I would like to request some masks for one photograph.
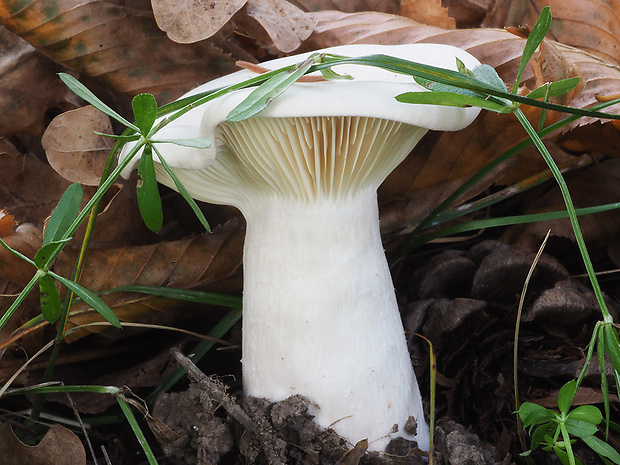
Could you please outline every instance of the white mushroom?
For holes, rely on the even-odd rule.
[[[352,443],[368,438],[370,450],[383,450],[392,437],[415,439],[422,450],[429,450],[429,433],[380,236],[376,190],[386,177],[409,153],[428,130],[459,130],[471,123],[478,113],[477,109],[402,104],[393,99],[398,94],[422,89],[408,76],[360,65],[339,65],[334,71],[353,75],[354,79],[295,84],[256,117],[237,123],[226,122],[226,115],[249,95],[252,89],[236,91],[193,110],[157,133],[157,139],[200,136],[214,141],[210,149],[203,150],[167,144],[158,147],[193,197],[206,202],[237,206],[247,220],[244,256],[243,337],[243,384],[245,395],[279,401],[297,393],[309,399],[317,424],[332,428]],[[331,48],[324,51],[345,56],[361,56],[379,53],[454,70],[457,56],[469,69],[480,63],[462,50],[442,45],[421,44],[392,46],[358,45]],[[248,71],[241,71],[196,88],[191,94],[242,81],[254,75]],[[273,60],[262,65],[272,70],[302,61],[308,54]],[[159,163],[155,163],[159,182],[174,188],[174,184]],[[411,416],[417,421],[417,435],[406,433],[405,424]],[[127,177],[133,165],[123,172]]]

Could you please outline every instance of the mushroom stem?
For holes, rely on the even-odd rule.
[[[272,197],[255,203],[256,207],[243,211],[248,223],[244,256],[243,370],[245,395],[279,400],[298,393],[315,405],[313,413],[318,424],[326,428],[331,426],[338,433],[352,442],[367,438],[371,450],[384,450],[397,424],[398,432],[392,436],[415,438],[404,431],[405,422],[413,415],[417,423],[417,440],[420,448],[428,450],[429,431],[425,422],[419,390],[408,351],[392,281],[380,237],[376,191],[371,187],[351,195],[307,201]]]

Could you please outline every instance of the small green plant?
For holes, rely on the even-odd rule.
[[[564,465],[582,465],[581,461],[575,457],[572,446],[576,441],[575,437],[582,441],[601,457],[604,462],[620,465],[620,453],[595,435],[599,432],[599,426],[603,419],[601,411],[593,405],[583,405],[570,409],[577,389],[577,380],[571,380],[560,389],[558,396],[558,411],[530,402],[524,402],[518,410],[518,414],[525,427],[532,436],[531,449],[521,455],[528,456],[539,447],[546,451],[553,451]]]

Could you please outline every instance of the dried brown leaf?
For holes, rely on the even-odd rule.
[[[245,5],[248,0],[229,0],[210,2],[195,0],[152,0],[153,11],[159,28],[165,32],[171,40],[180,43],[193,43],[211,37],[225,25],[232,17],[238,11]]]
[[[620,159],[611,159],[568,178],[567,183],[576,207],[586,207],[615,202],[620,198]],[[526,252],[532,252],[538,249],[542,239],[550,228],[552,236],[561,237],[574,240],[574,235],[568,219],[544,221],[531,224],[511,226],[505,233],[503,239],[517,248]],[[617,236],[620,232],[620,218],[616,211],[583,216],[579,219],[584,238],[595,256],[605,251],[608,246],[615,241]],[[523,210],[524,214],[540,213],[565,210],[565,205],[561,194],[556,187],[542,195],[540,191],[535,191],[532,195],[523,197]]]
[[[454,29],[456,26],[456,21],[449,16],[448,9],[442,7],[441,0],[402,0],[399,12],[400,15],[406,17],[423,24],[449,29]]]
[[[492,0],[445,0],[441,2],[443,6],[448,8],[449,15],[455,19],[457,28],[461,29],[479,27],[486,15],[489,6],[492,2]]]
[[[239,221],[234,221],[208,234],[181,240],[141,246],[130,246],[89,251],[80,284],[95,292],[130,285],[165,286],[186,289],[196,289],[233,294],[240,293],[239,274],[241,267],[244,231]],[[104,299],[123,321],[171,322],[180,316],[168,310],[179,306],[178,302],[142,294],[124,293],[105,295]],[[71,319],[71,327],[102,320],[81,303],[73,307],[76,314]],[[55,268],[56,272],[66,276],[71,273],[75,262],[75,252],[68,251],[61,256]],[[82,332],[72,334],[73,339],[83,336]],[[87,330],[98,332],[102,327],[94,327]]]
[[[486,27],[530,26],[534,25],[543,6],[550,6],[553,16],[553,20],[548,37],[558,42],[578,48],[605,60],[616,64],[620,63],[620,9],[620,1],[615,0],[507,0],[495,2],[482,25]]]
[[[4,422],[0,427],[0,455],[3,465],[82,465],[86,463],[86,453],[80,440],[73,432],[58,424],[52,426],[37,446],[29,446],[21,442],[14,434],[9,422]]]
[[[290,2],[305,11],[314,12],[314,11],[333,10],[351,13],[363,11],[374,11],[393,14],[397,14],[400,3],[400,0],[291,0]]]
[[[11,144],[6,140],[0,139],[0,205],[8,210],[17,218],[20,223],[33,223],[41,229],[45,220],[51,213],[60,198],[70,183],[55,172],[51,167],[32,155],[22,154]]]
[[[130,8],[111,1],[86,0],[77,3],[73,0],[62,0],[55,2],[52,9],[47,1],[27,0],[16,6],[10,0],[0,0],[0,22],[56,61],[90,76],[96,76],[116,91],[131,95],[143,92],[151,92],[162,102],[171,100],[199,84],[234,70],[234,59],[211,41],[202,41],[189,45],[178,44],[170,40],[157,26],[151,9]]]
[[[283,0],[248,0],[248,5],[247,12],[249,16],[257,20],[264,28],[272,40],[276,48],[285,53],[291,52],[297,49],[305,39],[309,37],[316,23],[312,16],[307,14],[287,1]]]
[[[92,106],[88,105],[74,110],[63,113],[52,120],[42,137],[42,145],[46,152],[48,161],[52,167],[67,180],[91,186],[98,185],[102,173],[111,149],[114,144],[113,140],[95,134],[93,130],[109,134],[113,133],[109,117],[99,111]]]
[[[10,252],[5,247],[0,247],[0,278],[23,285],[27,284],[34,275],[36,271],[34,267],[19,257]],[[42,234],[41,230],[30,224],[18,226],[14,233],[4,238],[5,243],[13,249],[32,259],[37,251],[42,246]]]
[[[56,75],[60,68],[54,62],[39,52],[29,44],[0,25],[0,137],[18,133],[40,134],[45,124],[45,113],[51,108],[63,108],[67,109],[71,107],[66,100],[68,91]]]

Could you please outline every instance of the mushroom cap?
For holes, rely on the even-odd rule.
[[[369,66],[346,64],[332,67],[336,73],[352,75],[353,80],[336,80],[296,83],[272,102],[257,116],[261,118],[320,117],[365,117],[395,121],[430,130],[459,130],[469,125],[479,113],[479,108],[459,108],[442,106],[400,103],[393,98],[402,93],[427,90],[415,83],[412,77]],[[177,138],[205,137],[213,143],[209,149],[200,149],[160,143],[159,148],[171,168],[202,169],[214,162],[221,146],[215,143],[218,126],[225,121],[228,113],[243,101],[255,88],[234,91],[206,103],[190,111],[158,132],[155,139],[166,140]],[[448,45],[431,44],[381,45],[356,44],[329,48],[316,51],[351,57],[379,54],[388,55],[428,65],[455,70],[457,57],[470,69],[480,64],[475,58],[465,51]],[[255,76],[252,71],[243,70],[211,81],[192,90],[187,96],[241,82]],[[261,63],[264,68],[275,69],[301,62],[314,51]],[[121,173],[123,177],[129,177],[139,158],[139,154]],[[121,158],[129,152],[130,143],[121,152]]]

